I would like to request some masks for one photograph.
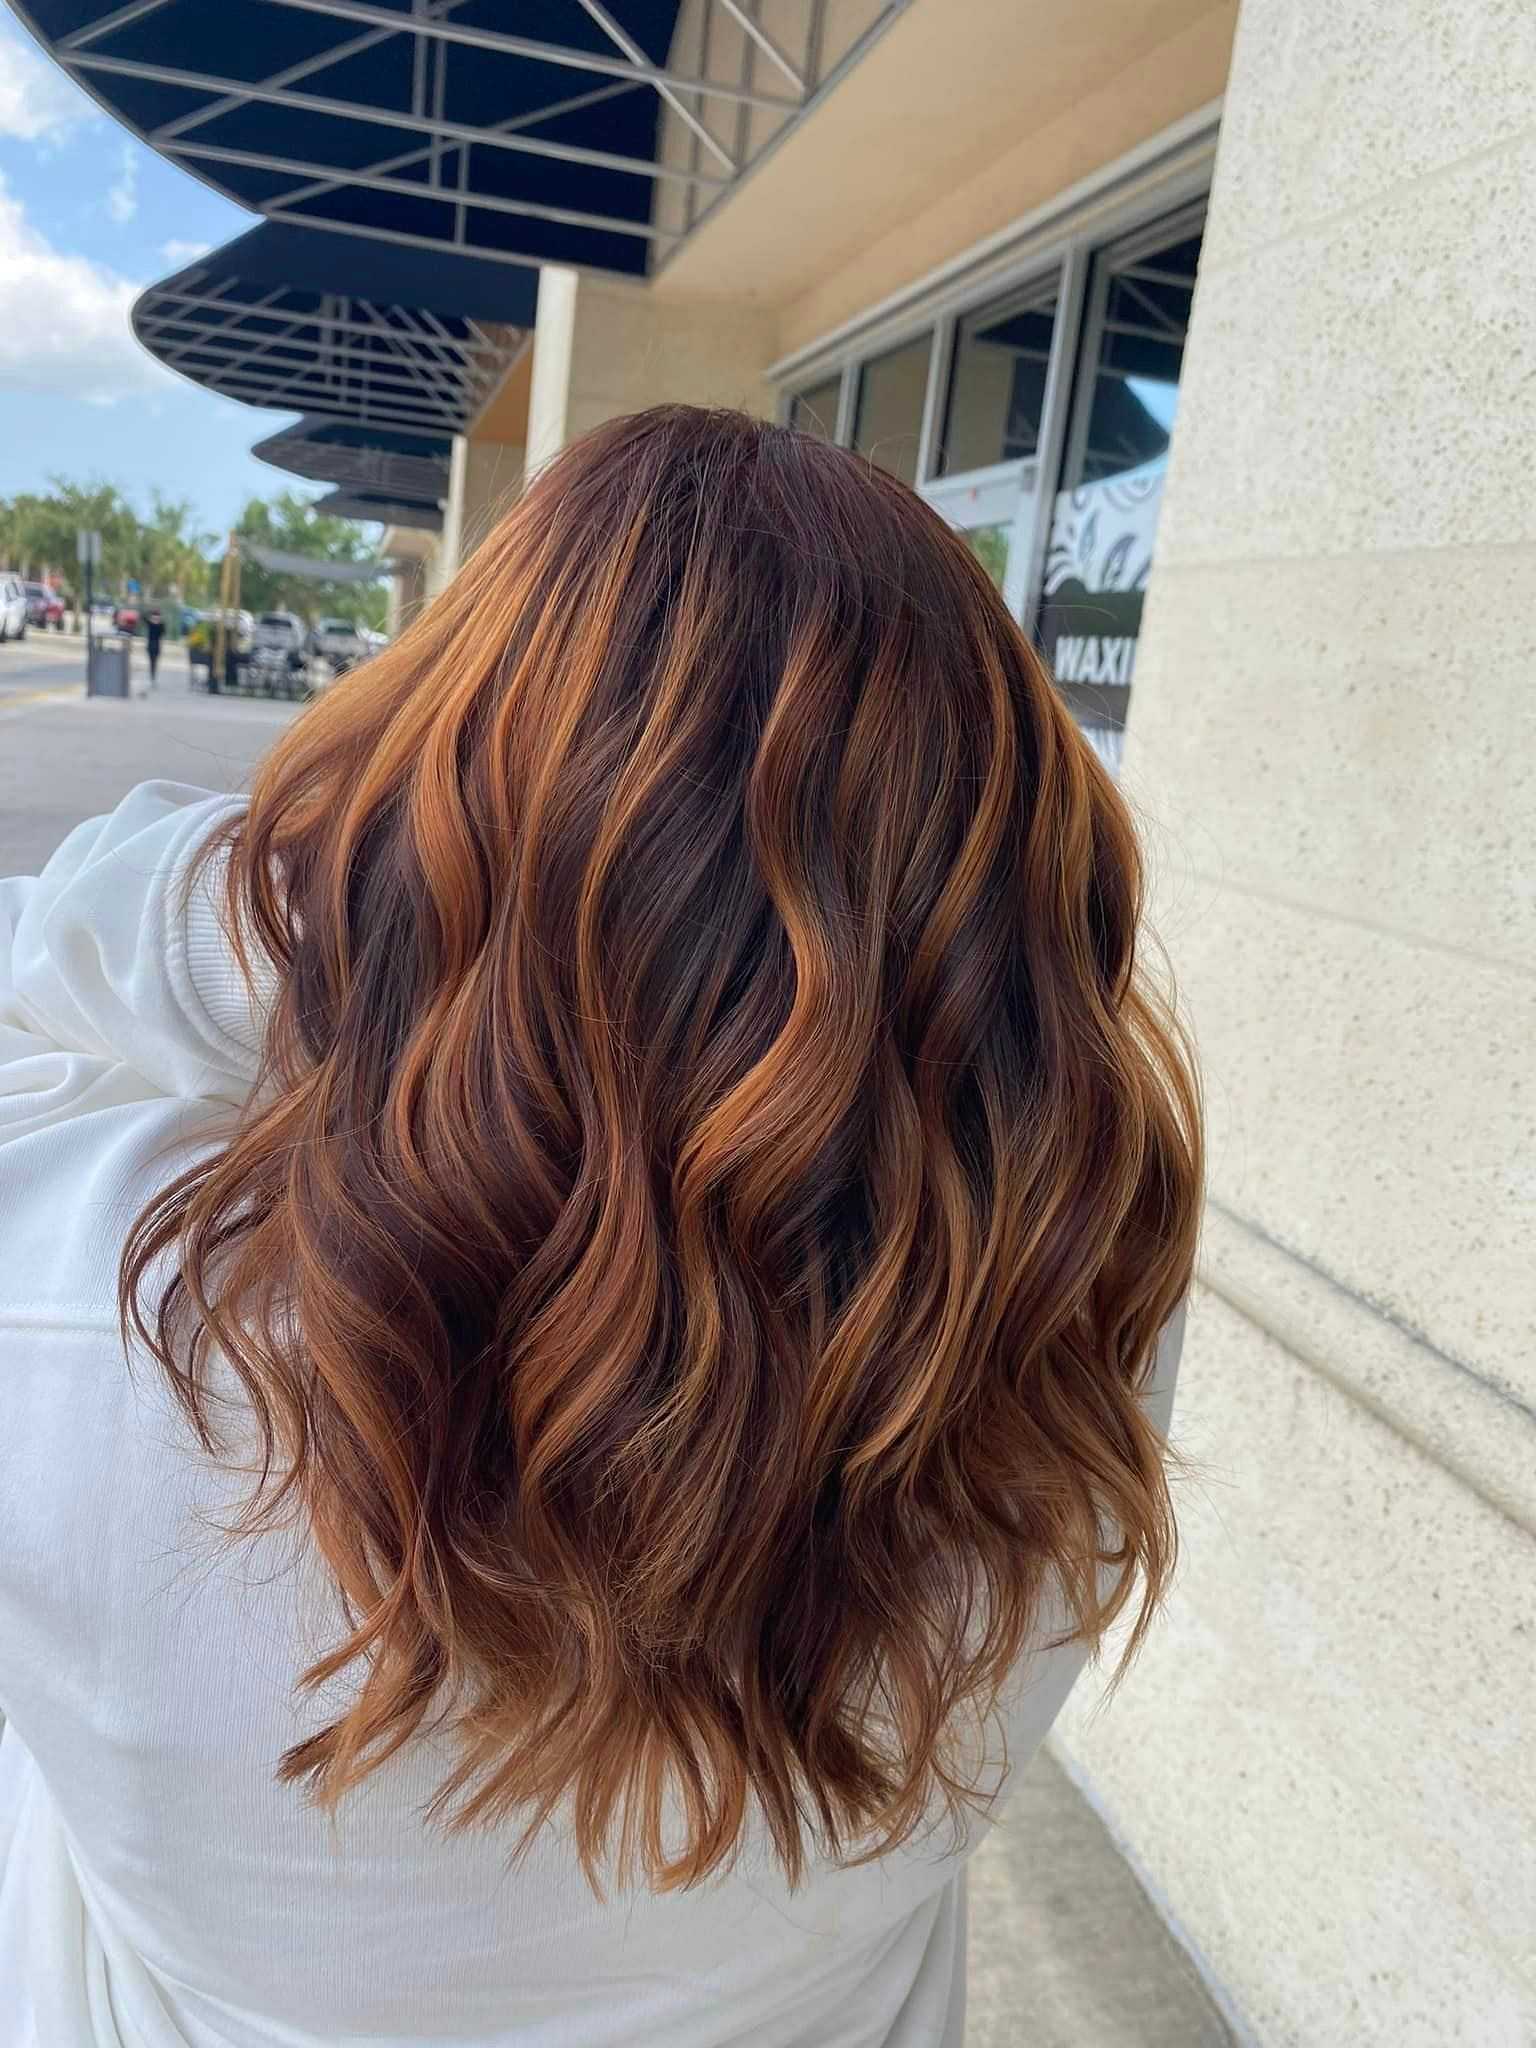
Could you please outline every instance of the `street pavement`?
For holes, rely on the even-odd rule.
[[[968,2048],[1228,2048],[1231,2037],[1194,1971],[1095,1814],[1049,1754],[1043,1752],[1021,1776],[1003,1818],[974,1859],[971,1878]],[[192,694],[182,653],[169,651],[157,691],[136,701],[86,700],[82,688],[83,654],[77,642],[35,644],[32,635],[19,646],[0,647],[0,875],[34,871],[76,822],[107,809],[140,780],[160,777],[218,790],[243,788],[257,759],[297,711],[293,705]]]
[[[22,641],[11,640],[0,646],[0,708],[31,700],[43,692],[84,687],[84,640],[72,634],[44,633],[32,627]]]
[[[185,654],[169,649],[161,662],[158,687],[147,696],[131,700],[85,699],[83,643],[62,636],[29,634],[25,642],[0,646],[0,873],[33,872],[77,822],[110,808],[139,781],[161,778],[219,791],[245,787],[252,766],[296,711],[294,705],[257,699],[213,698],[191,691]]]

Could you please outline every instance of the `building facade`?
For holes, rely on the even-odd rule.
[[[1107,1712],[1083,1686],[1054,1741],[1247,2039],[1302,2048],[1524,2048],[1536,2038],[1536,1080],[1536,299],[1520,238],[1536,207],[1536,9],[1508,0],[692,0],[576,7],[563,52],[487,25],[488,9],[341,7],[330,52],[272,51],[266,82],[231,80],[227,50],[168,60],[114,42],[175,1],[38,0],[20,12],[144,137],[268,215],[268,226],[141,301],[148,344],[212,387],[307,411],[285,444],[304,471],[399,506],[400,618],[448,579],[541,463],[601,419],[667,399],[738,406],[805,425],[901,475],[959,529],[1044,650],[1084,730],[1140,807],[1153,860],[1156,921],[1202,1052],[1211,1122],[1210,1200],[1180,1397],[1184,1561],[1162,1625]],[[282,298],[277,286],[322,232],[332,253]],[[239,147],[219,138],[238,101]]]
[[[1143,812],[1157,870],[1156,918],[1202,1052],[1211,1122],[1210,1202],[1180,1407],[1185,1561],[1162,1628],[1108,1711],[1082,1687],[1055,1738],[1058,1753],[1107,1820],[1246,2038],[1307,2048],[1513,2048],[1536,2039],[1536,1746],[1529,1664],[1536,1629],[1536,539],[1527,480],[1536,457],[1536,290],[1510,267],[1509,234],[1536,198],[1536,15],[1483,0],[1337,9],[1320,0],[1074,7],[915,0],[823,103],[641,288],[564,276],[530,343],[540,409],[525,446],[535,462],[606,413],[670,397],[741,404],[820,431],[900,474],[957,525],[1047,651],[1064,694]],[[754,77],[763,59],[715,24],[712,61]]]

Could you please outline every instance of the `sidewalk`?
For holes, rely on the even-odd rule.
[[[1229,2048],[1233,2038],[1184,1952],[1176,1943],[1099,1820],[1050,1754],[1042,1751],[1021,1776],[1003,1821],[971,1865],[967,2048]]]

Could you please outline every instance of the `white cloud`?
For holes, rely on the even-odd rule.
[[[106,406],[126,397],[143,397],[165,389],[168,374],[134,341],[128,315],[140,287],[97,263],[57,251],[26,219],[24,208],[0,180],[0,388],[51,396],[80,398]]]
[[[114,223],[124,224],[131,220],[137,212],[138,203],[136,189],[138,170],[138,156],[132,144],[125,142],[122,148],[118,178],[109,190],[107,200],[107,210]]]
[[[97,117],[93,103],[51,62],[41,54],[30,37],[10,25],[0,25],[0,137],[34,143],[56,143],[64,140],[73,129]]]
[[[162,244],[160,254],[168,268],[173,270],[185,267],[208,253],[212,245],[205,241],[184,240],[173,238]]]

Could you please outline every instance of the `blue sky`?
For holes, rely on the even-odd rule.
[[[5,9],[0,8],[0,495],[45,487],[51,475],[114,481],[143,506],[152,488],[192,502],[201,523],[212,532],[228,527],[247,497],[296,486],[294,479],[251,458],[250,445],[291,416],[249,408],[199,390],[151,359],[132,338],[127,315],[138,290],[251,225],[252,217],[135,141],[64,76]]]

